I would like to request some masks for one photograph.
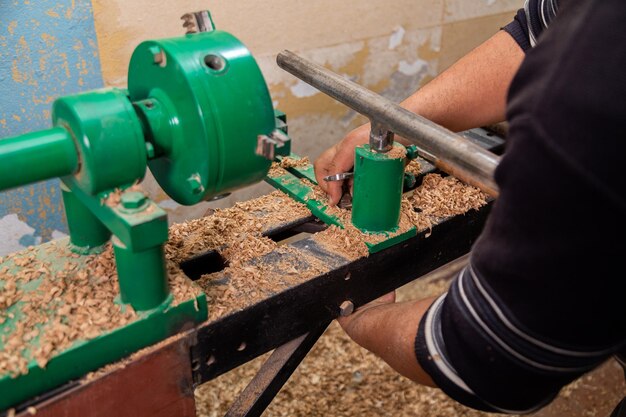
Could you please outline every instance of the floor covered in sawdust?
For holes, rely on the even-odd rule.
[[[496,415],[471,410],[447,398],[441,391],[417,385],[397,374],[381,360],[352,342],[335,322],[329,328],[265,412],[265,416],[399,416],[442,417],[454,416],[483,417]],[[547,407],[531,415],[535,417],[607,417],[613,408],[626,393],[626,385],[621,367],[612,360],[563,389],[557,399]],[[267,354],[199,387],[196,391],[198,417],[214,417],[223,416],[236,396],[247,384],[267,356]],[[436,273],[415,281],[398,290],[398,300],[406,300],[440,294],[446,290],[449,280],[445,274]]]

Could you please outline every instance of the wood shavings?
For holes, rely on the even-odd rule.
[[[43,278],[36,290],[20,294],[17,301],[22,301],[20,308],[20,318],[12,322],[13,330],[7,335],[3,334],[3,346],[0,352],[0,374],[9,374],[13,376],[27,373],[30,359],[35,360],[39,367],[44,368],[51,357],[66,349],[78,340],[87,340],[132,321],[136,315],[131,308],[125,308],[115,303],[114,299],[119,293],[116,281],[111,279],[110,271],[114,268],[111,254],[104,254],[86,257],[85,268],[81,268],[78,263],[68,261],[63,264],[31,259],[31,263],[26,265],[20,261],[14,264],[18,269],[12,280],[3,279],[5,288],[12,289],[17,282],[31,280],[32,264],[36,265]],[[66,255],[66,249],[59,247],[58,257]],[[52,259],[53,253],[46,251],[45,259]],[[11,254],[4,261],[11,262]],[[25,259],[18,254],[15,259]],[[113,268],[104,265],[109,262]]]
[[[487,203],[487,196],[483,192],[476,188],[465,184],[455,178],[450,176],[446,177],[436,174],[430,174],[425,176],[421,186],[414,191],[411,201],[414,207],[420,210],[422,215],[427,216],[434,221],[448,217],[464,213],[472,209],[478,209]]]
[[[174,262],[180,262],[193,256],[211,250],[223,251],[228,247],[234,247],[250,237],[260,237],[265,229],[311,215],[310,211],[302,204],[295,201],[280,191],[276,191],[256,199],[237,203],[232,207],[225,209],[216,209],[213,215],[179,224],[173,225],[170,229],[170,238],[165,248],[166,256]]]
[[[299,159],[291,157],[283,157],[280,162],[273,162],[268,173],[268,177],[279,177],[288,174],[287,168],[298,167],[302,168],[311,165],[311,163],[308,157],[303,157]]]
[[[291,157],[284,157],[281,161],[280,165],[282,168],[299,167],[305,167],[309,165],[311,165],[311,163],[308,157],[303,157],[299,159],[298,159]]]
[[[393,146],[392,149],[385,153],[386,156],[391,159],[398,159],[405,158],[406,156],[406,148],[403,146]]]
[[[338,253],[352,260],[368,256],[369,252],[364,240],[364,236],[362,232],[350,225],[343,229],[332,224],[329,228],[315,235],[313,239],[324,247],[331,250],[333,252]]]
[[[51,358],[74,344],[77,340],[88,340],[132,322],[137,317],[131,306],[118,304],[114,301],[119,295],[119,289],[113,251],[110,243],[102,254],[86,256],[83,263],[67,261],[59,267],[54,263],[37,260],[34,255],[26,257],[19,253],[12,260],[12,254],[4,259],[8,262],[18,260],[20,267],[15,275],[8,276],[6,270],[0,278],[5,283],[0,292],[0,310],[19,301],[23,302],[20,308],[21,318],[13,323],[14,329],[8,335],[3,334],[3,345],[0,351],[0,375],[7,373],[13,376],[28,373],[28,363],[31,358],[43,369]],[[167,261],[169,287],[173,296],[172,306],[199,296],[202,291],[190,282],[178,265],[171,261]],[[16,291],[16,282],[32,280],[33,264],[37,267],[36,271],[43,278],[36,291],[25,293]],[[47,247],[42,250],[48,259],[68,257],[69,253],[65,247],[56,246],[56,254]],[[9,317],[0,315],[0,320],[4,323]],[[25,258],[31,263],[24,263]],[[23,354],[25,348],[29,353]]]
[[[421,172],[421,165],[419,161],[415,159],[413,159],[406,165],[405,170],[406,173],[408,173],[418,176]]]
[[[280,163],[276,162],[272,162],[271,166],[268,172],[267,176],[272,177],[280,177],[289,174],[289,172],[285,170],[285,169],[281,167]]]
[[[321,261],[291,246],[276,246],[269,257],[261,256],[255,257],[254,262],[245,262],[250,259],[240,258],[231,259],[230,264],[222,271],[215,273],[203,275],[196,283],[202,288],[210,301],[209,312],[209,321],[214,320],[227,314],[265,299],[270,296],[328,271],[330,267]]]

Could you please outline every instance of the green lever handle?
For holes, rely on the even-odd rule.
[[[70,175],[78,169],[79,165],[78,154],[73,140],[68,131],[60,127],[50,129],[8,138],[0,139],[0,191],[48,179]]]

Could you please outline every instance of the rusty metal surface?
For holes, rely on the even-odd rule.
[[[195,331],[187,331],[135,354],[128,359],[114,365],[110,369],[104,368],[92,379],[87,378],[78,385],[40,403],[21,411],[17,416],[24,417],[32,416],[34,411],[38,417],[82,417],[86,416],[95,417],[192,417],[196,415],[189,348],[195,339]]]

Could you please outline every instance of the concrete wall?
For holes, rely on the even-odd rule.
[[[90,1],[70,0],[42,0],[32,1],[0,0],[0,138],[50,127],[50,115],[51,103],[56,97],[102,86],[96,35],[94,30],[92,7]],[[64,219],[58,180],[54,180],[0,193],[0,255],[63,235],[67,230]]]
[[[369,0],[278,0],[266,1],[244,0],[190,0],[183,2],[159,0],[115,0],[31,1],[0,1],[0,41],[10,45],[8,60],[17,60],[28,47],[31,62],[40,62],[44,28],[55,37],[54,48],[60,48],[54,56],[66,54],[68,73],[64,73],[64,61],[33,74],[33,79],[43,77],[52,80],[53,74],[67,75],[66,90],[51,90],[53,84],[40,80],[27,91],[14,90],[30,84],[10,77],[11,66],[0,72],[0,104],[0,137],[42,127],[31,120],[14,121],[11,116],[23,108],[28,115],[44,111],[33,97],[63,95],[74,87],[84,90],[98,86],[101,77],[105,85],[125,87],[128,61],[135,46],[144,39],[177,36],[184,34],[180,19],[184,12],[209,9],[218,28],[233,33],[245,43],[256,57],[268,82],[275,106],[287,113],[295,152],[315,158],[325,149],[363,121],[359,116],[276,67],[274,56],[283,49],[289,49],[326,66],[396,101],[403,99],[508,22],[524,0]],[[42,221],[61,231],[57,186],[48,184],[10,195],[0,193],[0,233],[4,234],[7,213],[16,213],[34,230],[32,239],[22,239],[22,243],[51,238],[50,228],[37,229],[33,218],[24,213],[33,206],[36,213],[57,213],[54,222]],[[208,207],[224,206],[272,190],[268,185],[261,184],[239,191],[219,202],[182,208],[166,196],[150,177],[143,182],[154,198],[169,211],[171,220],[178,221],[202,215]],[[82,32],[82,49],[76,49],[76,40],[60,33],[73,33],[74,28]],[[38,202],[47,194],[55,193],[49,206]],[[14,247],[0,241],[0,253]],[[38,16],[39,26],[29,26],[34,15]],[[19,37],[10,32],[14,27],[24,31]],[[81,12],[65,12],[68,6]],[[0,64],[7,67],[7,58],[3,57]],[[13,98],[23,101],[18,107]],[[88,74],[79,73],[84,66]]]

